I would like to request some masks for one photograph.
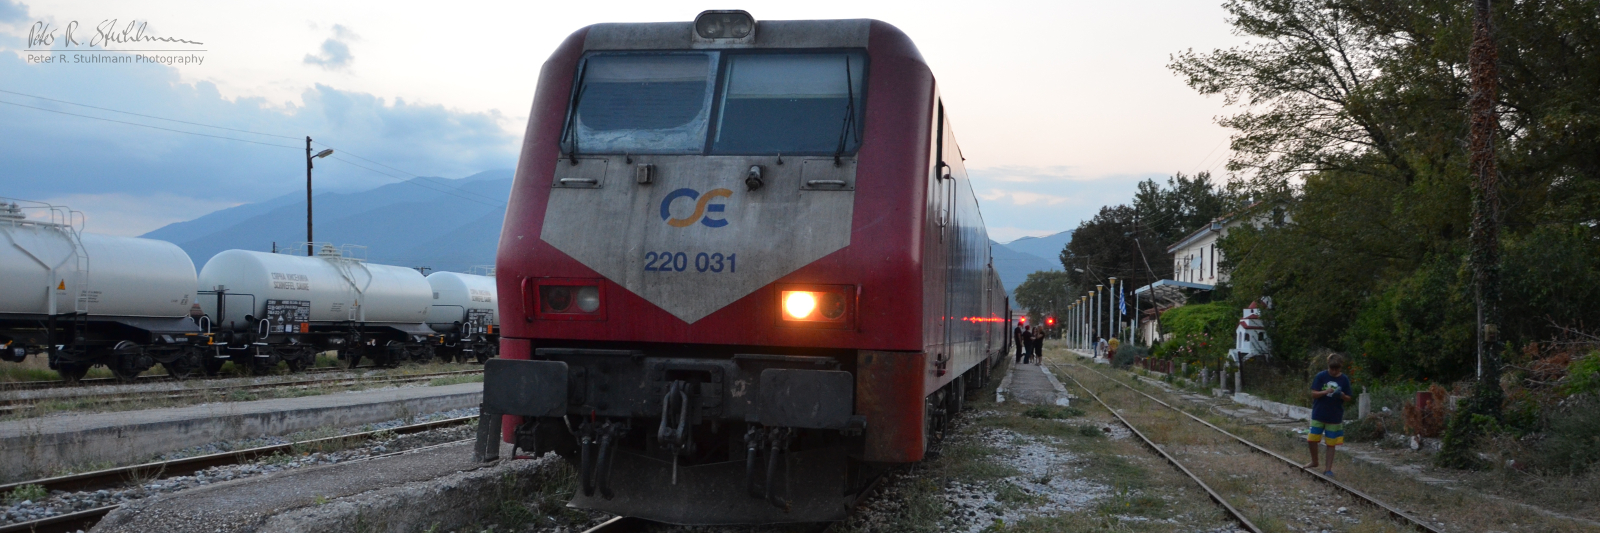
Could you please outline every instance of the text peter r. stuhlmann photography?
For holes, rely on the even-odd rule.
[[[24,54],[26,62],[33,64],[139,64],[175,66],[202,65],[205,59],[203,42],[185,38],[147,34],[148,21],[132,21],[122,24],[116,19],[107,19],[89,29],[74,20],[63,26],[54,26],[42,20],[29,27],[28,48]]]

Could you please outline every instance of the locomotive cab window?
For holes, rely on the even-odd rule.
[[[719,109],[711,152],[717,154],[853,154],[860,144],[863,118],[865,54],[858,52],[834,53],[754,54],[731,54],[726,56],[725,71],[719,93]]]
[[[718,54],[714,52],[688,53],[597,53],[586,57],[576,76],[566,127],[561,139],[563,153],[624,153],[647,154],[699,153],[703,151],[710,114],[711,94]]]

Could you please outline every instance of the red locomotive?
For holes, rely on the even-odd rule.
[[[872,20],[760,21],[741,11],[708,11],[691,22],[592,25],[571,34],[542,67],[495,265],[503,324],[500,358],[488,362],[478,455],[497,456],[498,436],[533,454],[555,451],[580,470],[579,507],[679,524],[806,522],[842,519],[849,496],[889,464],[919,461],[942,425],[1006,352],[1008,302],[990,260],[989,240],[932,73],[909,38],[890,24]]]

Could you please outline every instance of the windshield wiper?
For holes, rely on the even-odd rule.
[[[582,97],[587,88],[585,82],[587,66],[587,60],[580,67],[577,82],[577,90],[569,104],[566,122],[560,140],[562,144],[566,144],[570,139],[570,149],[566,154],[571,164],[577,165],[576,153],[578,149],[578,143],[576,127],[577,118],[576,114]]]
[[[841,157],[846,147],[846,139],[848,134],[859,142],[861,138],[855,132],[856,121],[852,74],[849,55],[845,55],[845,76],[847,84],[847,95],[848,99],[846,113],[842,123],[837,147],[834,157],[835,166],[842,166]]]

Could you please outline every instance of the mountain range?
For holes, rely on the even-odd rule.
[[[509,168],[482,172],[461,179],[419,178],[352,193],[324,193],[313,196],[315,241],[339,244],[365,245],[367,262],[465,272],[475,266],[493,265],[513,174]],[[256,203],[234,206],[188,221],[170,224],[142,236],[172,242],[187,252],[199,268],[218,252],[234,248],[264,251],[304,245],[305,209],[303,194],[295,193]]]
[[[313,199],[316,241],[367,246],[365,259],[376,263],[464,272],[476,266],[493,265],[514,172],[509,169],[497,169],[457,179],[428,177],[390,184],[360,192],[316,194]],[[305,195],[296,192],[258,203],[244,204],[211,213],[193,220],[170,224],[142,236],[172,242],[186,251],[199,268],[216,253],[233,248],[268,251],[304,245]],[[1070,230],[1042,237],[1025,237],[1003,244],[991,241],[994,264],[1009,295],[1033,271],[1061,270],[1058,254],[1072,236]]]
[[[991,251],[994,265],[1008,294],[1014,296],[1014,291],[1031,273],[1039,271],[1062,271],[1058,255],[1071,238],[1072,230],[1067,230],[1043,237],[1023,237],[1004,244],[991,241]]]

